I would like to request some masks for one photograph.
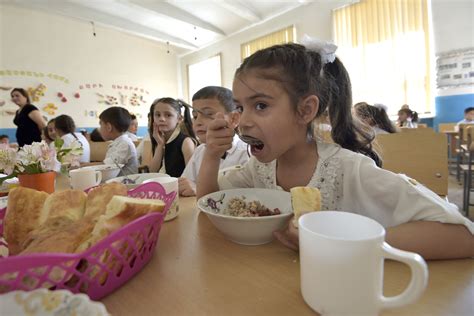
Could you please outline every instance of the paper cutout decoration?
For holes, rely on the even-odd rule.
[[[96,83],[92,84],[83,84],[79,85],[79,89],[90,89],[101,88],[104,86],[100,83]]]
[[[0,106],[4,106],[5,105],[5,101],[4,100],[0,100]]]
[[[119,93],[120,99],[120,103],[123,107],[124,106],[126,105],[128,96],[123,94],[120,92]]]
[[[88,117],[92,117],[97,118],[99,115],[98,111],[87,111],[86,109],[85,114],[85,116]]]
[[[142,102],[143,103],[147,103],[146,102],[143,97],[143,95],[138,95],[137,93],[133,93],[130,99],[130,105],[135,106],[140,106]]]
[[[55,104],[53,103],[47,103],[46,106],[43,107],[43,112],[44,110],[47,114],[51,115],[55,115],[57,110],[59,109],[55,106]]]
[[[80,99],[80,95],[77,91],[74,95],[74,97],[78,99],[79,97]]]
[[[47,88],[44,84],[40,83],[36,88],[31,88],[30,86],[27,90],[33,102],[38,102],[40,101],[40,97],[43,97],[45,92]]]
[[[105,95],[98,93],[96,93],[99,97],[100,98],[98,102],[100,103],[104,103],[108,105],[117,105],[118,103],[117,98],[113,96],[109,95]]]
[[[1,115],[3,116],[7,115],[14,116],[16,113],[16,111],[10,110],[2,110],[4,111],[0,111]]]
[[[0,86],[0,90],[3,90],[7,91],[13,89],[12,87],[4,86]]]

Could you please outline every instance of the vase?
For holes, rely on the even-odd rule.
[[[50,170],[50,172],[34,174],[18,174],[18,178],[20,186],[21,186],[49,193],[53,193],[55,189],[55,182],[56,172]]]

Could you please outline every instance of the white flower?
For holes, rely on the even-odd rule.
[[[7,174],[11,174],[13,171],[15,167],[17,156],[16,150],[12,148],[6,144],[1,144],[0,147],[0,171]]]

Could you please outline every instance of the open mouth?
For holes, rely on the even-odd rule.
[[[264,147],[264,143],[260,140],[254,137],[247,135],[239,135],[240,139],[251,146],[251,152],[254,154],[260,152]]]

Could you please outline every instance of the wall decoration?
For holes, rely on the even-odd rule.
[[[138,95],[137,93],[133,93],[130,99],[130,105],[133,106],[139,106],[143,103],[147,103],[146,102],[143,97],[143,95]]]
[[[8,91],[14,88],[11,87],[5,86],[0,86],[0,90],[3,90]]]
[[[74,95],[74,97],[78,99],[79,97],[80,99],[80,95],[77,91]]]
[[[57,112],[58,108],[54,103],[48,103],[43,107],[43,111],[50,115],[56,115],[56,110]]]
[[[452,51],[440,54],[437,57],[437,88],[449,88],[463,86],[470,86],[474,85],[474,47],[461,50]]]
[[[79,89],[90,89],[103,88],[103,85],[99,83],[95,83],[91,84],[83,84],[79,85]]]
[[[4,106],[6,102],[4,100],[0,100],[0,106]]]
[[[69,79],[68,79],[63,76],[51,73],[46,74],[42,72],[38,72],[21,70],[0,70],[0,76],[17,76],[38,77],[44,77],[46,76],[51,79],[62,81],[65,83],[69,83]]]
[[[105,95],[98,93],[96,93],[99,97],[100,98],[98,102],[100,103],[104,103],[108,105],[117,105],[118,103],[117,98],[113,96],[109,95]]]
[[[143,93],[149,94],[149,91],[146,90],[142,88],[125,85],[122,85],[112,84],[112,89],[124,90],[135,91]]]
[[[123,106],[125,106],[127,102],[128,96],[123,94],[120,92],[119,91],[120,100],[120,104]]]
[[[97,118],[99,115],[98,111],[94,111],[90,110],[91,111],[86,110],[85,112],[85,116],[88,117],[90,117]]]
[[[5,116],[14,116],[16,113],[16,111],[12,110],[1,110],[0,113],[0,115]]]
[[[47,88],[44,84],[40,83],[36,88],[29,87],[27,90],[33,102],[39,102],[40,98],[43,97],[45,92]]]

